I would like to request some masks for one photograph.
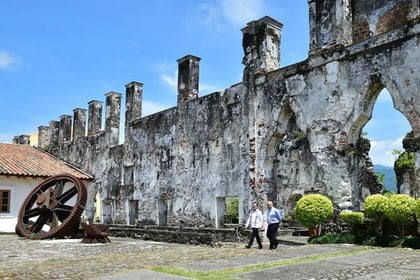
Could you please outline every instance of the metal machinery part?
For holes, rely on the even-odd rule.
[[[62,238],[72,235],[78,230],[82,213],[85,209],[87,198],[87,191],[85,186],[81,181],[71,174],[61,174],[49,178],[41,183],[27,196],[20,209],[17,224],[15,230],[19,236],[34,239]]]

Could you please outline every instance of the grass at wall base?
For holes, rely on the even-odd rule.
[[[394,235],[378,236],[374,234],[368,235],[348,233],[332,233],[310,238],[308,242],[312,244],[353,244],[367,246],[394,247],[409,248],[416,249],[420,249],[420,236],[409,236],[401,237]]]

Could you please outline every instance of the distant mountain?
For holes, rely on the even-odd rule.
[[[393,167],[391,167],[380,165],[374,165],[374,168],[375,172],[385,175],[384,186],[386,190],[395,192],[397,191],[396,180],[396,176]]]

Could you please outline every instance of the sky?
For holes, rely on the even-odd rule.
[[[122,92],[124,105],[125,84],[136,81],[144,83],[143,102],[143,116],[177,105],[177,59],[189,54],[201,57],[200,68],[200,96],[224,89],[241,81],[243,68],[242,62],[243,52],[241,44],[242,34],[240,30],[248,22],[267,15],[283,23],[281,50],[281,67],[307,59],[308,49],[308,13],[307,0],[176,0],[65,0],[61,1],[43,0],[4,1],[0,10],[0,141],[11,143],[14,136],[36,132],[38,127],[52,120],[59,120],[59,115],[73,115],[74,108],[86,108],[89,101],[94,100],[105,101],[105,94],[111,91]],[[398,129],[390,129],[392,134],[386,134],[380,129],[394,120],[388,112],[379,109],[378,121],[374,123],[375,118],[366,126],[369,138],[373,140],[372,149],[376,146],[379,164],[393,166],[393,156],[386,158],[384,149],[389,149],[390,143],[395,143],[410,130],[406,119],[404,127],[396,123]],[[375,108],[391,104],[389,109],[394,111],[390,97],[382,97],[382,93]]]

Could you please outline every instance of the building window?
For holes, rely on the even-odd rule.
[[[0,190],[0,213],[9,213],[10,211],[10,190]]]

